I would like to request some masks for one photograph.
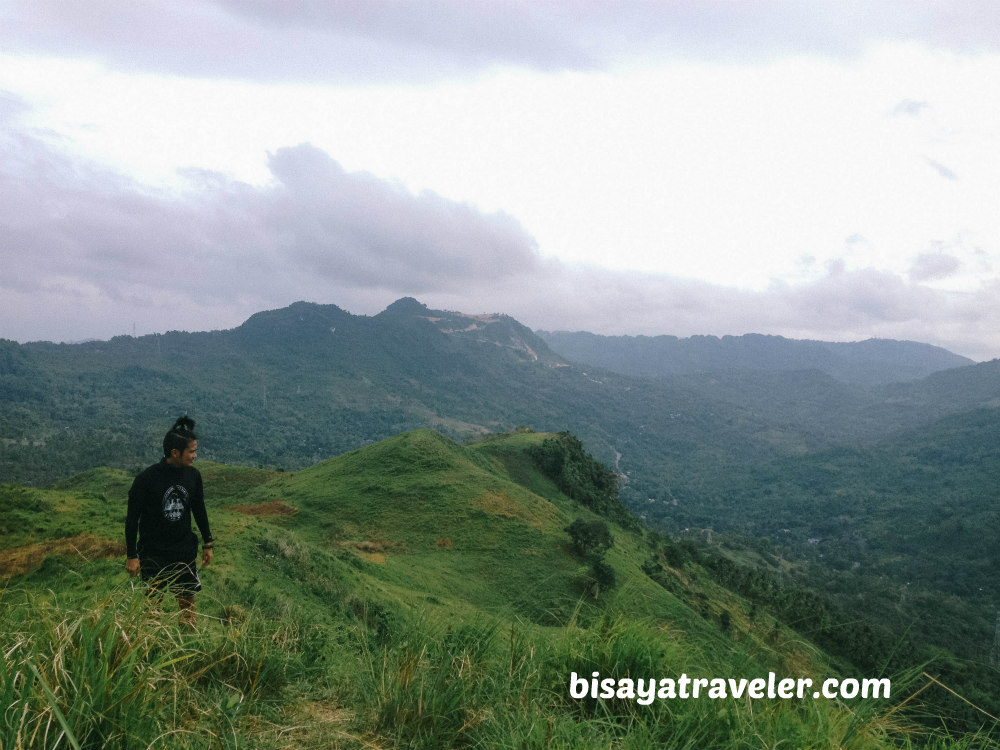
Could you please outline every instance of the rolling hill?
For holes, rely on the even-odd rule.
[[[120,541],[129,476],[118,469],[93,469],[46,490],[7,485],[0,489],[5,515],[18,521],[2,529],[0,575],[5,579],[0,631],[9,668],[0,681],[13,720],[0,736],[11,747],[40,741],[47,747],[157,744],[168,737],[170,746],[341,747],[574,747],[625,743],[653,747],[793,744],[797,747],[876,747],[892,741],[943,741],[890,710],[914,688],[900,678],[890,700],[762,699],[737,698],[639,700],[625,689],[614,699],[571,696],[570,675],[599,673],[619,686],[639,679],[679,680],[682,675],[752,679],[769,673],[817,681],[839,674],[860,676],[846,660],[830,658],[771,613],[722,587],[698,564],[655,535],[622,527],[589,510],[558,487],[570,475],[572,492],[590,496],[601,487],[579,479],[600,471],[570,437],[522,431],[462,447],[434,431],[417,431],[402,434],[293,473],[202,463],[217,547],[215,563],[204,570],[199,631],[184,635],[170,612],[153,618],[123,571]],[[613,544],[602,555],[615,574],[616,585],[597,586],[590,561],[566,531],[575,519],[609,528]],[[540,454],[561,457],[559,473]]]

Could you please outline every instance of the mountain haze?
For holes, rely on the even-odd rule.
[[[459,440],[524,424],[547,430],[572,429],[606,463],[627,472],[635,461],[677,462],[696,452],[743,461],[855,439],[882,439],[897,430],[989,402],[995,383],[988,369],[968,372],[964,391],[977,397],[927,395],[918,383],[878,393],[813,372],[764,371],[640,379],[568,362],[525,326],[504,314],[474,315],[433,310],[406,297],[374,317],[352,315],[336,306],[300,302],[280,310],[257,313],[235,330],[126,337],[80,345],[0,342],[0,427],[5,451],[0,460],[0,477],[17,480],[52,479],[102,462],[124,467],[143,463],[171,414],[190,412],[207,431],[204,447],[212,457],[228,461],[297,468],[409,429],[431,427]],[[913,365],[909,353],[896,369]]]
[[[793,340],[782,337],[751,334],[740,336],[692,336],[684,339],[672,336],[601,336],[585,332],[554,332],[538,331],[538,335],[554,349],[571,361],[605,368],[625,375],[644,376],[663,376],[733,370],[774,371],[817,370],[843,382],[864,385],[874,385],[920,379],[938,371],[973,364],[971,360],[938,347],[916,342],[875,339],[851,343]]]
[[[169,414],[189,412],[207,429],[203,448],[218,459],[297,468],[409,429],[432,427],[460,440],[524,424],[550,430],[572,428],[605,460],[614,463],[618,441],[636,433],[632,426],[645,419],[651,423],[640,430],[662,438],[661,446],[684,453],[698,444],[741,446],[766,424],[729,406],[723,413],[688,387],[630,379],[607,372],[599,376],[566,363],[526,327],[503,315],[468,315],[432,310],[405,298],[374,317],[354,316],[334,306],[303,303],[253,316],[236,330],[199,333],[180,332],[75,345],[5,343],[3,426],[7,452],[3,473],[9,479],[53,478],[104,461],[123,467],[144,460]]]

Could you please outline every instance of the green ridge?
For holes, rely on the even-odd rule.
[[[204,571],[198,632],[178,631],[171,601],[157,619],[123,573],[122,556],[99,545],[121,539],[129,475],[97,468],[42,491],[8,484],[0,488],[1,507],[26,522],[0,535],[5,566],[0,626],[8,668],[0,679],[0,695],[10,707],[0,746],[305,747],[862,747],[943,743],[956,738],[914,733],[903,712],[892,712],[915,688],[898,678],[890,701],[660,700],[644,707],[631,700],[576,700],[569,695],[570,672],[614,678],[743,677],[831,677],[838,671],[819,648],[754,604],[714,583],[699,564],[668,563],[671,544],[654,535],[623,528],[568,498],[540,469],[532,450],[557,436],[520,431],[464,447],[430,430],[400,434],[292,474],[201,462],[217,545],[215,563]],[[575,518],[606,523],[614,540],[602,559],[615,571],[616,587],[595,587],[589,561],[576,552],[565,529]],[[41,557],[26,570],[12,574],[10,567],[28,542],[42,548],[87,534],[91,547]]]

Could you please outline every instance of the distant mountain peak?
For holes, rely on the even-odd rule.
[[[552,351],[546,343],[528,328],[510,316],[498,313],[468,313],[433,309],[411,297],[403,297],[387,307],[378,317],[401,317],[418,318],[428,322],[443,334],[454,337],[473,340],[480,344],[491,344],[510,351],[520,360],[532,362],[541,362],[550,366],[561,366],[565,364],[564,360]]]
[[[398,314],[423,315],[428,312],[427,306],[412,297],[404,297],[399,299],[387,307],[382,313]]]
[[[258,342],[269,341],[282,344],[300,344],[305,341],[312,341],[318,336],[327,335],[353,316],[335,305],[298,301],[284,308],[259,312],[251,316],[236,330],[237,334],[245,339]]]

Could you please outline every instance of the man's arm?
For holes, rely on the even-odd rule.
[[[191,506],[191,510],[202,537],[203,543],[202,567],[208,566],[211,562],[213,553],[213,538],[211,532],[204,500],[203,486],[200,474],[199,472],[197,479],[196,490],[192,499]]]
[[[129,560],[137,559],[137,538],[139,521],[141,514],[141,504],[139,498],[138,478],[136,479],[129,490],[125,530],[126,555]]]
[[[137,537],[139,521],[141,512],[137,489],[138,478],[133,483],[129,491],[127,511],[125,526],[126,560],[126,570],[131,577],[139,574],[140,566],[137,551]]]

